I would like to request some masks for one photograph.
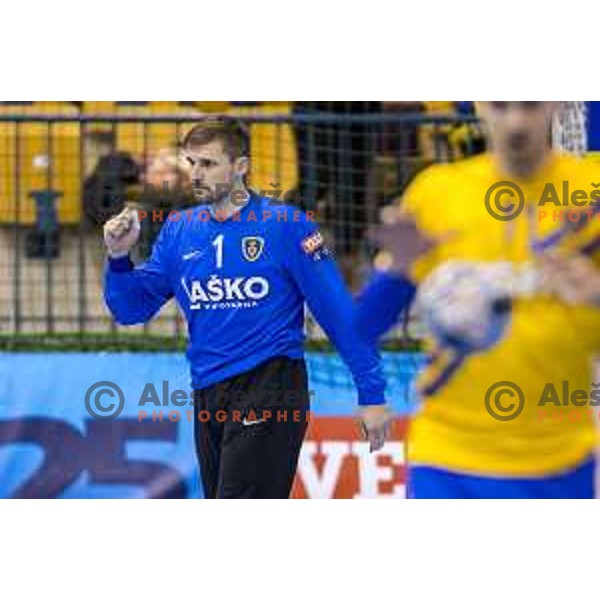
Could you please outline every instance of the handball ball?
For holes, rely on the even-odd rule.
[[[451,348],[464,353],[483,351],[497,344],[504,334],[510,321],[512,305],[512,290],[513,282],[510,264],[504,263],[480,263],[456,261],[449,261],[442,265],[429,275],[419,287],[416,303],[417,312],[429,332],[442,347]]]

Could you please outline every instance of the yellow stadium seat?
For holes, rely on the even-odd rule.
[[[75,123],[49,123],[26,122],[19,124],[3,121],[0,125],[0,223],[18,223],[32,226],[36,221],[37,209],[31,193],[50,189],[60,193],[57,205],[58,222],[62,224],[77,224],[81,216],[81,182],[79,125]],[[33,102],[26,105],[4,104],[0,106],[0,115],[56,114],[77,116],[79,110],[68,102]]]
[[[172,146],[178,142],[178,133],[184,130],[184,125],[178,126],[172,123],[113,123],[99,120],[88,125],[89,130],[114,132],[116,144],[116,149],[130,153],[135,158],[141,162],[161,149]],[[103,116],[128,116],[141,118],[154,115],[172,116],[191,113],[196,110],[177,101],[150,101],[146,102],[124,101],[117,101],[103,102],[91,101],[83,103],[83,114]]]
[[[128,152],[142,162],[163,148],[174,146],[194,123],[122,123],[116,124],[101,120],[84,125],[77,122],[76,118],[79,114],[105,116],[114,114],[131,116],[204,114],[259,115],[291,114],[292,103],[262,103],[256,106],[237,106],[224,102],[186,102],[164,101],[142,103],[94,101],[85,101],[79,104],[65,102],[0,103],[0,115],[65,115],[74,117],[73,122],[60,123],[28,122],[0,122],[0,223],[35,224],[37,211],[31,192],[50,189],[60,192],[57,208],[59,223],[65,225],[78,224],[81,217],[81,194],[83,171],[81,152],[83,131],[115,131],[116,149]],[[298,173],[296,150],[292,125],[287,123],[279,124],[257,123],[250,126],[252,160],[251,184],[256,190],[284,193],[297,187]]]
[[[88,115],[111,115],[114,111],[114,102],[110,101],[82,101],[82,113]]]
[[[250,183],[253,188],[259,191],[269,191],[275,188],[280,190],[280,199],[287,191],[297,189],[298,179],[298,161],[294,133],[292,125],[288,123],[275,124],[263,123],[255,123],[250,126],[252,163]],[[291,115],[292,107],[291,102],[273,102],[250,107],[238,107],[232,113],[240,116],[245,115]]]
[[[118,126],[117,145],[120,150],[127,151],[143,162],[162,149],[176,146],[184,132],[187,128],[185,124],[166,123],[123,123]],[[157,101],[144,103],[122,102],[116,102],[117,114],[132,116],[173,116],[189,114],[195,110],[179,102],[171,101]]]
[[[230,102],[212,101],[196,101],[191,103],[183,103],[184,105],[189,104],[190,106],[193,105],[195,109],[201,111],[199,112],[214,114],[228,114],[231,110],[232,106]]]

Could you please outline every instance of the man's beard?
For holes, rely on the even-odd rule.
[[[506,140],[504,149],[505,153],[505,158],[512,167],[512,170],[519,175],[529,175],[543,163],[550,145],[539,144],[527,134],[515,134]]]
[[[510,136],[507,141],[507,145],[510,153],[514,156],[520,156],[524,155],[526,156],[532,152],[532,146],[531,141],[528,135],[524,133],[517,133]]]
[[[213,189],[207,186],[194,186],[192,191],[196,201],[201,204],[211,204],[209,205],[221,204],[228,198],[231,192],[231,188],[225,185],[221,185]]]

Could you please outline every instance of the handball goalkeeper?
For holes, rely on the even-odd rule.
[[[419,381],[422,403],[410,426],[408,442],[408,495],[417,498],[593,498],[596,436],[590,393],[592,389],[592,357],[600,351],[600,275],[597,162],[556,152],[551,146],[551,129],[560,102],[482,102],[479,107],[491,151],[469,159],[428,168],[417,177],[401,200],[401,209],[388,212],[377,234],[382,250],[375,265],[380,267],[359,300],[359,323],[366,340],[374,340],[391,327],[433,277],[446,285],[445,291],[428,310],[432,314],[451,303],[456,318],[494,334],[469,350],[469,340],[430,329],[426,346],[431,359]],[[470,301],[460,306],[458,280],[447,277],[449,266],[458,264],[463,273],[470,263],[482,278],[469,283]],[[512,273],[508,297],[484,296],[507,272]],[[479,297],[472,294],[473,283],[479,283]],[[490,196],[504,187],[503,195]]]
[[[249,168],[249,140],[245,129],[235,122],[214,119],[195,126],[183,140],[183,154],[190,165],[194,192],[200,205],[166,221],[148,262],[134,268],[128,254],[139,237],[138,213],[127,209],[106,224],[104,233],[109,256],[105,279],[105,300],[117,322],[127,325],[148,322],[171,297],[176,299],[188,323],[189,351],[196,416],[194,420],[196,448],[205,498],[288,498],[307,426],[309,396],[306,367],[303,358],[305,301],[350,368],[357,388],[362,424],[373,451],[384,444],[388,418],[384,398],[384,381],[379,357],[373,345],[362,342],[355,329],[355,306],[318,228],[307,213],[256,195],[244,185]],[[211,418],[198,419],[201,412]]]

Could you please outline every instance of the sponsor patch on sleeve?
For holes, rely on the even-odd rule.
[[[316,231],[302,240],[301,245],[304,253],[315,260],[319,260],[329,255],[328,249],[325,243],[324,237],[320,231]]]
[[[313,254],[324,246],[324,239],[322,233],[319,231],[317,231],[302,240],[302,247],[305,253],[309,255]]]

